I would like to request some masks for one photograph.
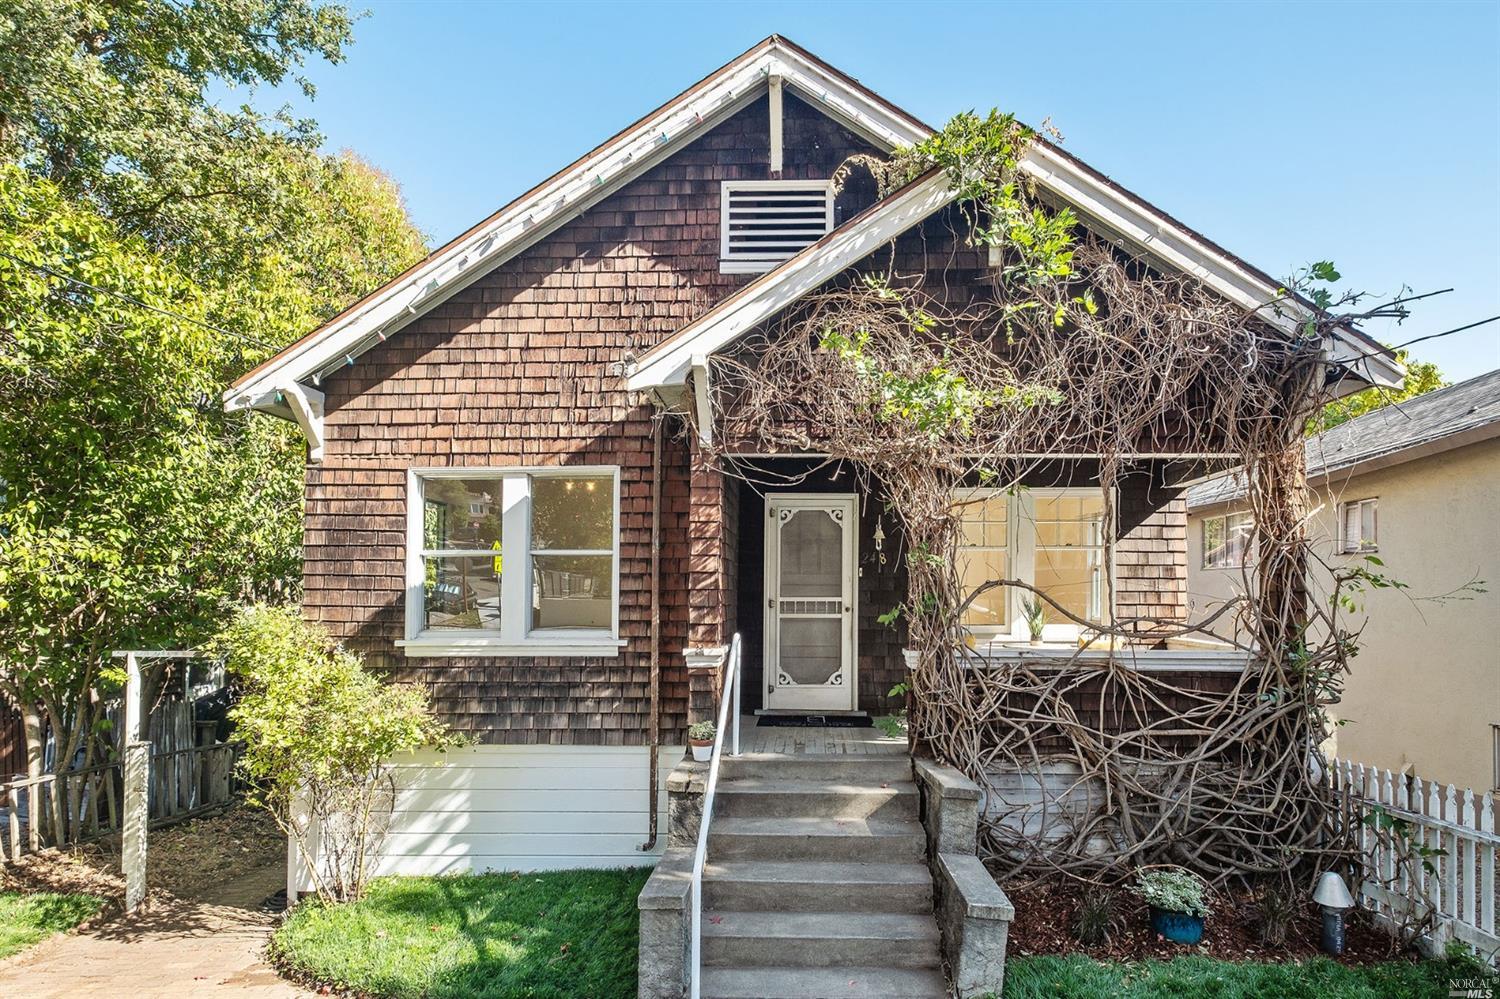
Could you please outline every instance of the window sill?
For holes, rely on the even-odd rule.
[[[546,657],[577,657],[608,658],[617,657],[628,641],[610,638],[533,639],[521,642],[508,642],[485,636],[470,637],[458,635],[425,634],[395,643],[409,657],[452,657],[456,656],[541,658]]]

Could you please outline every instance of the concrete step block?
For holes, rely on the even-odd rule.
[[[849,863],[818,861],[709,861],[704,868],[704,908],[715,911],[844,912],[859,913],[932,913],[932,884],[930,872],[925,863]]]
[[[814,968],[833,966],[857,966],[915,968],[940,968],[939,933],[933,916],[922,914],[853,913],[709,912],[702,925],[704,965],[720,967],[764,966]]]
[[[922,825],[914,819],[846,819],[811,817],[730,817],[715,818],[710,828],[708,857],[718,860],[789,860],[868,861],[872,858],[898,862],[920,862],[925,858],[926,838]]]
[[[884,999],[943,999],[949,994],[943,974],[935,969],[898,969],[882,967],[833,967],[818,969],[787,969],[773,966],[704,969],[701,992],[705,999]]]

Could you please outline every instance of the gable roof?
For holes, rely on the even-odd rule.
[[[223,395],[226,409],[258,408],[293,416],[283,399],[289,386],[316,382],[425,312],[576,217],[769,91],[771,76],[777,76],[802,99],[879,148],[890,149],[922,140],[931,128],[780,35],[771,35],[436,251],[417,264],[237,379]]]
[[[1359,416],[1306,440],[1305,447],[1308,480],[1326,480],[1339,473],[1359,474],[1500,436],[1500,369],[1442,389]],[[1188,508],[1197,509],[1234,501],[1245,494],[1239,474],[1229,473],[1205,480],[1187,491]]]
[[[753,327],[954,200],[955,194],[942,171],[932,171],[886,198],[750,284],[736,291],[689,325],[644,353],[637,361],[628,386],[636,391],[684,384],[692,359],[716,352]],[[1281,284],[1039,136],[1025,151],[1017,168],[1078,212],[1094,230],[1128,242],[1137,252],[1175,271],[1193,275],[1227,299],[1251,310],[1279,297]],[[1352,327],[1341,327],[1330,334],[1324,346],[1326,357],[1339,372],[1340,395],[1374,385],[1398,386],[1404,373],[1390,350]],[[1312,313],[1305,304],[1289,303],[1280,315],[1268,315],[1266,320],[1291,332]]]

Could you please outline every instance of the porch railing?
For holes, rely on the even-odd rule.
[[[730,723],[729,715],[732,709],[731,756],[739,756],[741,639],[737,632],[733,637],[727,654],[712,751],[708,771],[691,877],[690,902],[691,916],[690,999],[700,999],[701,967],[702,882],[719,772],[726,730]]]

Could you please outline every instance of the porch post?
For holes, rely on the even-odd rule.
[[[689,544],[688,586],[689,594],[689,634],[685,656],[689,670],[689,723],[714,718],[718,689],[718,664],[735,628],[734,588],[738,512],[736,487],[694,438],[691,455],[688,510]]]

